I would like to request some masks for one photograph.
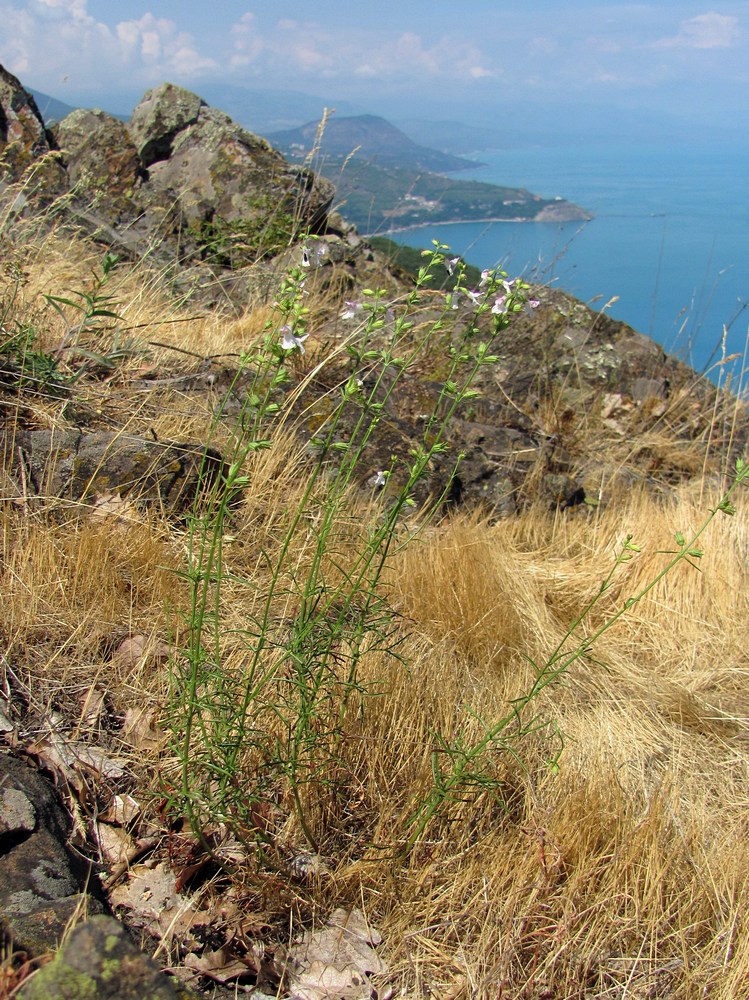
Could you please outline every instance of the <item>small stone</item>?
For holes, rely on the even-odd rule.
[[[8,834],[28,833],[34,831],[36,824],[36,814],[32,802],[21,790],[14,788],[6,788],[0,796],[0,838]]]

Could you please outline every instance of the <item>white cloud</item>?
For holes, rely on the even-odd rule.
[[[708,12],[683,21],[679,24],[679,30],[675,36],[663,38],[653,43],[654,47],[671,48],[712,49],[733,47],[739,38],[739,23],[737,18],[729,15],[723,15],[716,12]]]
[[[75,19],[82,20],[90,19],[87,9],[87,0],[36,0],[31,5],[33,11],[34,7],[43,11],[45,7],[51,12],[56,12],[58,16],[63,16],[67,14]]]
[[[173,21],[147,13],[137,19],[122,20],[110,26],[90,15],[87,0],[32,0],[24,9],[17,3],[0,1],[0,20],[13,42],[3,50],[3,58],[8,68],[27,84],[56,93],[62,79],[68,80],[70,90],[77,95],[94,92],[110,86],[113,79],[126,79],[130,88],[146,87],[170,78],[189,80],[219,67],[216,61],[200,52],[192,36],[181,30]]]
[[[411,76],[450,80],[457,78],[477,79],[495,76],[497,72],[484,66],[484,60],[479,50],[473,46],[450,37],[444,37],[428,48],[419,35],[412,32],[403,33],[395,42],[390,41],[357,54],[347,71],[365,77],[393,78]]]

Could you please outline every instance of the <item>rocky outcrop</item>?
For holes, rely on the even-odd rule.
[[[0,147],[10,158],[7,162],[16,169],[25,167],[33,160],[47,153],[50,148],[49,142],[43,119],[34,99],[21,85],[19,80],[0,66]]]
[[[148,956],[134,945],[122,924],[112,917],[100,915],[76,926],[52,961],[44,966],[17,994],[21,1000],[80,1000],[88,997],[104,1000],[188,1000],[198,996],[168,978]]]
[[[68,183],[63,165],[53,151],[53,143],[34,99],[22,86],[17,78],[0,66],[0,197],[10,188],[9,212],[23,212],[30,203],[36,210],[47,207],[67,189]]]
[[[37,770],[6,752],[0,754],[0,928],[16,950],[37,956],[58,946],[68,924],[80,910],[93,914],[105,912],[105,904],[90,865],[66,847],[71,826],[69,817],[60,804],[51,785]]]
[[[221,457],[216,450],[183,443],[164,442],[116,432],[71,430],[53,431],[39,429],[26,431],[16,430],[11,438],[0,433],[0,455],[5,455],[5,467],[21,496],[21,483],[27,496],[53,497],[76,502],[114,494],[132,500],[156,505],[166,513],[180,513],[189,508],[203,491],[208,492],[220,478],[223,467]]]
[[[56,956],[18,989],[17,996],[32,1000],[79,1000],[85,996],[111,1000],[137,1000],[148,996],[158,1000],[187,1000],[198,996],[168,978],[133,942],[124,926],[110,915],[93,866],[68,846],[72,825],[49,780],[29,764],[5,751],[0,754],[0,930],[6,962],[16,955],[32,962],[59,948]]]
[[[298,232],[324,233],[334,193],[333,185],[307,169],[291,166],[265,141],[237,125],[227,115],[208,106],[199,96],[168,83],[146,93],[128,124],[100,110],[76,110],[47,132],[35,103],[17,79],[0,67],[0,173],[5,185],[17,185],[11,208],[18,214],[54,205],[50,218],[75,226],[116,252],[132,258],[150,255],[159,263],[201,261],[234,267],[273,255],[288,246]]]

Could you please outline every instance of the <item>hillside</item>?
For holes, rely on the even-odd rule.
[[[292,161],[312,163],[316,171],[333,182],[336,188],[336,206],[345,219],[364,233],[382,233],[424,224],[461,221],[568,221],[591,218],[582,208],[561,199],[543,199],[526,190],[443,176],[443,172],[470,169],[475,162],[418,145],[389,123],[373,116],[348,117],[326,121],[316,146],[318,125],[311,123],[300,129],[272,134],[269,139]]]
[[[267,136],[270,142],[292,160],[305,160],[315,149],[315,155],[323,164],[328,158],[339,159],[353,155],[381,167],[394,167],[417,171],[444,173],[470,169],[477,164],[472,161],[417,144],[399,129],[383,118],[372,115],[341,117],[333,115],[321,126],[320,121],[310,122],[298,128],[275,132]]]
[[[472,272],[444,246],[390,258],[335,217],[331,183],[292,164],[194,94],[166,83],[144,94],[128,124],[103,113],[75,111],[49,131],[18,80],[0,68],[0,238],[0,804],[0,995],[30,1000],[58,997],[333,1000],[402,998],[568,1000],[738,1000],[749,982],[749,848],[746,813],[749,752],[747,533],[749,416],[742,400],[706,381],[643,335],[555,289],[533,288],[499,271]]]
[[[34,98],[45,123],[50,124],[61,120],[77,108],[56,98],[28,87],[28,91]]]

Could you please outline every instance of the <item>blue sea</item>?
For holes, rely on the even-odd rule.
[[[417,228],[392,234],[393,239],[413,246],[428,246],[437,238],[480,268],[501,264],[507,270],[563,289],[654,338],[668,350],[717,381],[722,357],[736,353],[741,356],[732,364],[734,385],[746,362],[744,354],[749,326],[749,142],[739,140],[733,145],[604,143],[529,147],[475,154],[485,165],[456,176],[526,188],[545,197],[563,197],[587,209],[595,217],[587,223],[462,223]]]

